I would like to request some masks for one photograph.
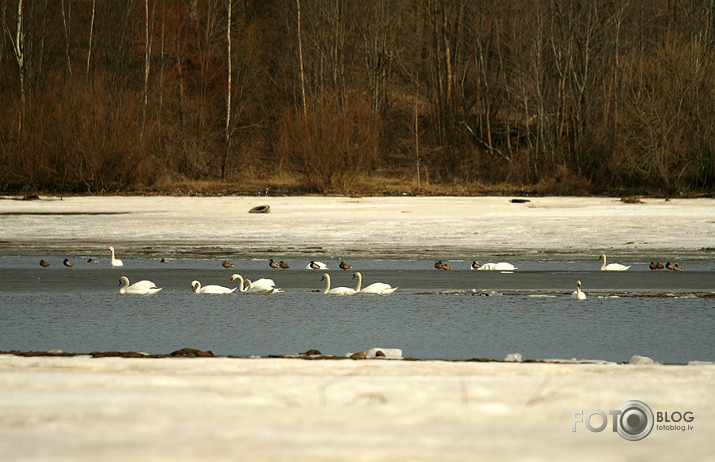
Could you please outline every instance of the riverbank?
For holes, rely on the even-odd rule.
[[[715,430],[713,366],[661,366],[533,364],[375,360],[311,361],[284,359],[182,358],[142,359],[71,357],[24,357],[0,355],[0,457],[4,460],[140,461],[247,460],[529,460],[564,460],[579,454],[579,460],[669,460],[674,453],[689,461],[709,460],[715,448],[711,435]],[[685,431],[654,428],[645,439],[631,443],[612,431],[610,423],[601,433],[590,432],[580,421],[572,433],[572,411],[603,410],[604,414],[633,398],[644,402],[655,412],[692,412],[695,417]],[[590,422],[597,427],[598,415]]]

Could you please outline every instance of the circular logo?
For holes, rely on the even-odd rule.
[[[630,400],[620,405],[618,408],[622,413],[617,417],[618,420],[617,431],[619,435],[625,439],[632,441],[637,441],[642,439],[649,435],[654,425],[654,417],[650,408],[643,402],[635,400]]]

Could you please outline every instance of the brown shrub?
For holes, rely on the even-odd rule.
[[[571,195],[586,195],[590,193],[591,185],[588,181],[570,169],[561,165],[557,165],[554,174],[550,177],[541,179],[534,187],[534,191],[540,194]]]
[[[323,192],[334,190],[345,191],[353,179],[371,167],[378,154],[378,145],[380,130],[379,118],[370,113],[369,106],[362,98],[355,96],[348,97],[342,102],[334,95],[329,95],[307,107],[307,114],[297,113],[291,110],[284,112],[278,123],[275,149],[281,164],[302,177],[306,189],[310,191]]]

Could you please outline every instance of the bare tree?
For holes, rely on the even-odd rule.
[[[85,85],[88,81],[89,77],[92,48],[93,37],[95,20],[96,12],[96,0],[92,0],[92,5],[91,20],[89,34],[89,41],[88,46],[86,67],[85,80]]]
[[[305,78],[303,58],[302,36],[301,29],[301,15],[300,0],[296,0],[297,14],[297,31],[298,45],[300,68],[301,96],[302,94],[303,111],[304,115],[307,115],[306,99],[305,86]]]
[[[71,13],[71,3],[69,0],[67,5],[68,9],[67,14],[65,14],[65,9],[64,0],[62,0],[61,3],[62,17],[64,29],[65,41],[65,49],[67,69],[71,77],[72,75],[72,71],[70,55],[70,35]]]
[[[14,53],[18,66],[21,101],[21,113],[18,122],[18,133],[22,133],[25,116],[26,97],[25,78],[26,65],[25,46],[25,32],[23,26],[23,1],[19,0],[17,7],[17,23],[14,39],[8,28],[6,30],[10,38]]]
[[[151,58],[151,46],[149,22],[149,15],[148,0],[145,0],[145,49],[144,72],[143,100],[142,111],[142,118],[140,136],[140,142],[143,138],[146,125],[148,98],[148,87]]]
[[[227,79],[226,102],[225,144],[225,149],[221,165],[221,178],[225,180],[227,161],[231,147],[231,105],[232,83],[232,74],[231,29],[232,7],[232,0],[227,0],[227,24],[226,28],[227,50]]]

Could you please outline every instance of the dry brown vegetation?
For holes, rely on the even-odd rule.
[[[215,194],[304,194],[477,194],[525,192],[540,194],[712,194],[715,174],[715,0],[652,1],[598,0],[473,1],[469,0],[103,0],[24,1],[0,0],[0,192]]]

